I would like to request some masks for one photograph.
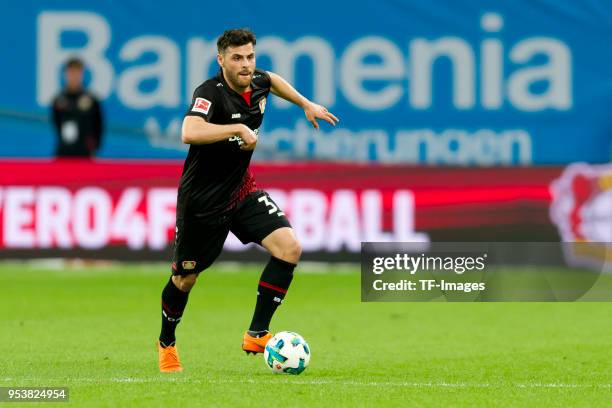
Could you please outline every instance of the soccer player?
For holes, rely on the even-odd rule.
[[[182,141],[190,146],[179,185],[172,275],[162,292],[162,325],[158,345],[160,372],[174,372],[182,370],[176,347],[175,330],[182,317],[190,292],[200,272],[210,267],[221,251],[230,230],[244,243],[254,242],[264,247],[271,255],[258,283],[256,305],[250,326],[243,336],[242,349],[248,353],[261,353],[270,337],[269,326],[275,310],[285,297],[301,254],[301,248],[285,215],[265,191],[258,189],[248,167],[258,139],[258,131],[263,119],[267,97],[270,92],[303,108],[306,118],[318,130],[317,118],[335,125],[339,120],[324,107],[309,101],[278,75],[257,69],[255,53],[256,37],[248,29],[232,29],[224,32],[217,40],[219,73],[196,88],[193,98],[182,125]]]

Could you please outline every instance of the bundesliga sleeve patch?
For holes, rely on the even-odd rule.
[[[195,101],[191,110],[194,112],[200,112],[198,113],[208,114],[209,111],[212,103],[208,100],[204,98],[196,97]]]

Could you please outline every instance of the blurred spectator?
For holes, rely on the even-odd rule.
[[[76,58],[69,59],[64,68],[65,87],[54,99],[52,105],[53,122],[57,133],[58,142],[56,149],[56,157],[92,157],[100,147],[103,129],[103,119],[100,105],[97,99],[83,87],[84,66],[83,62]]]

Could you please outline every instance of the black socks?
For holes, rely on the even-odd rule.
[[[188,299],[189,292],[184,292],[177,288],[173,282],[171,277],[167,284],[162,291],[162,322],[161,331],[159,339],[162,346],[165,347],[174,345],[175,341],[175,333],[176,327],[180,321]]]
[[[293,277],[293,271],[296,265],[274,257],[271,257],[262,274],[258,286],[258,295],[254,313],[249,330],[251,332],[259,332],[268,330],[273,315],[276,309],[282,302]]]
[[[268,330],[256,331],[248,330],[248,334],[252,337],[256,338],[260,338],[264,336],[270,332]]]
[[[249,331],[255,338],[265,334],[269,329],[270,322],[276,309],[282,302],[293,278],[293,272],[296,265],[272,256],[263,271],[258,286],[258,294],[255,309]],[[177,288],[170,277],[162,292],[162,322],[159,340],[163,347],[175,345],[175,330],[180,321],[187,303],[189,292],[184,292]]]

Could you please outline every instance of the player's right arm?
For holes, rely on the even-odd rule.
[[[228,139],[233,136],[237,136],[241,138],[243,142],[239,148],[243,150],[253,150],[257,142],[257,135],[249,128],[243,124],[229,124],[223,125],[212,123],[215,110],[220,104],[218,94],[214,86],[208,83],[204,83],[194,91],[192,102],[183,120],[181,136],[182,142],[186,144],[199,145],[214,143]]]
[[[247,150],[253,150],[257,142],[257,137],[245,124],[239,124],[221,125],[209,123],[203,118],[198,116],[188,115],[184,118],[182,126],[182,133],[181,138],[183,143],[197,145],[213,143],[224,140],[236,135],[240,137],[244,142],[240,149]]]

